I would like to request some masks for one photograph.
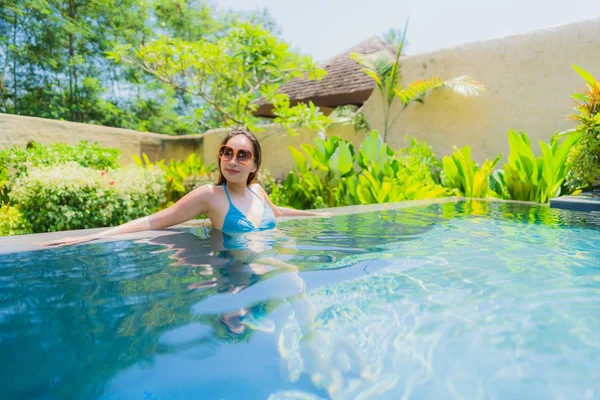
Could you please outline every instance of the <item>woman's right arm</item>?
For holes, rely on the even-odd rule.
[[[214,187],[211,185],[204,185],[187,194],[181,199],[170,207],[152,215],[140,218],[95,234],[76,238],[64,238],[59,240],[42,243],[41,246],[66,245],[86,242],[116,235],[141,231],[152,229],[161,229],[176,225],[190,220],[208,211],[208,206],[211,198],[214,193]]]

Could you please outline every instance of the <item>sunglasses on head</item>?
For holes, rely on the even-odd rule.
[[[253,158],[253,154],[251,150],[245,149],[235,149],[229,146],[224,145],[219,148],[218,156],[221,160],[225,161],[229,161],[235,157],[239,163],[245,165],[249,163]]]

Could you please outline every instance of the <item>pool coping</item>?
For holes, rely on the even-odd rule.
[[[600,212],[600,198],[596,197],[592,197],[583,195],[568,195],[550,199],[550,207],[554,208],[577,211],[590,212]]]
[[[56,240],[68,237],[78,237],[101,231],[107,228],[89,229],[45,233],[0,237],[0,254],[6,254],[48,249],[48,247],[39,246],[40,243]],[[496,199],[480,199],[461,197],[446,197],[441,198],[422,200],[414,200],[391,203],[349,206],[323,209],[318,210],[332,212],[334,216],[354,214],[369,212],[391,210],[437,204],[470,200],[493,202],[504,202],[535,205],[541,205],[537,203]],[[127,240],[148,239],[180,233],[180,228],[210,227],[210,221],[204,220],[192,220],[185,223],[161,230],[150,230],[115,236],[95,241],[94,243]],[[320,217],[281,217],[277,220],[281,222],[290,220],[318,218]]]

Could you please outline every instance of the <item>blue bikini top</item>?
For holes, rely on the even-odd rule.
[[[223,186],[229,202],[229,208],[224,220],[223,226],[221,230],[224,233],[229,234],[242,233],[261,230],[273,229],[276,225],[275,215],[264,199],[259,196],[249,188],[247,188],[263,202],[264,210],[259,226],[257,228],[232,202],[225,183]]]

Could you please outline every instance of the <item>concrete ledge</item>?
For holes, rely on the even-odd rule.
[[[600,196],[578,195],[580,196],[564,196],[556,198],[550,200],[550,207],[554,208],[579,211],[592,212],[590,211],[600,212]]]
[[[0,237],[0,254],[50,249],[48,247],[39,247],[40,243],[56,240],[68,237],[79,237],[102,231],[107,228],[99,228],[95,229],[80,230],[35,234],[23,235],[7,237]],[[335,215],[345,215],[422,206],[439,203],[457,202],[465,199],[458,197],[448,197],[436,199],[409,201],[394,203],[341,207],[318,210],[331,212]],[[93,243],[114,241],[147,239],[179,233],[181,229],[188,228],[198,228],[202,227],[210,229],[211,225],[210,220],[192,220],[182,224],[171,228],[160,230],[152,230],[120,235],[105,239],[96,241]],[[296,219],[307,219],[316,217],[286,217],[282,218],[278,218],[278,222]]]

